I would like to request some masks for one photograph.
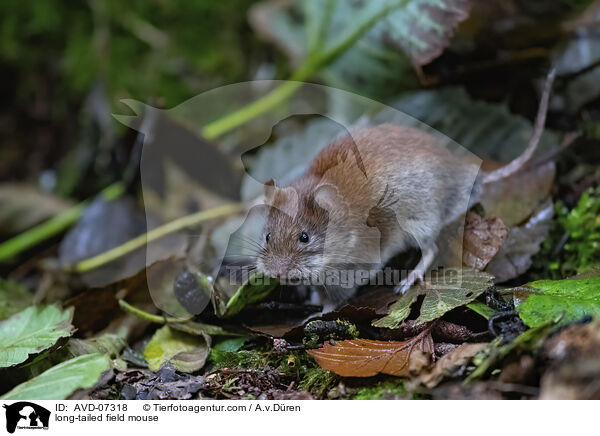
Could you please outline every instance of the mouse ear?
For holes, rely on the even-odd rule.
[[[325,209],[330,210],[335,207],[339,204],[340,198],[338,188],[334,185],[330,183],[323,183],[318,186],[315,191],[314,198],[317,204],[321,207]]]
[[[273,199],[275,191],[275,183],[273,179],[271,177],[271,179],[267,181],[264,185],[264,189],[265,203],[271,203]]]

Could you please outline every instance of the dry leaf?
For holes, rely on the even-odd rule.
[[[511,227],[521,225],[533,215],[546,200],[550,193],[556,171],[554,162],[550,162],[537,166],[526,171],[522,171],[507,178],[493,183],[485,184],[480,200],[487,215],[500,217],[506,226]]]
[[[418,351],[431,355],[434,350],[434,344],[431,335],[431,328],[427,328],[420,334],[405,341],[382,341],[362,339],[339,341],[332,345],[326,343],[323,348],[308,351],[321,367],[346,377],[369,377],[380,373],[398,376],[409,376],[413,352]],[[420,359],[423,354],[419,354]]]
[[[508,229],[500,218],[496,217],[492,218],[483,218],[470,210],[466,217],[466,223],[464,236],[463,253],[463,265],[482,271],[496,254],[502,245],[508,234]]]
[[[538,252],[541,244],[545,239],[547,235],[552,221],[553,213],[553,206],[551,202],[547,200],[528,220],[525,224],[519,227],[512,227],[509,232],[508,236],[496,255],[487,266],[486,271],[494,276],[497,284],[511,279],[517,277],[527,271],[531,266],[532,262],[531,258]]]
[[[487,346],[487,343],[478,343],[474,344],[464,343],[452,351],[442,357],[436,364],[432,371],[421,375],[420,379],[423,384],[429,388],[432,388],[438,385],[443,379],[454,376],[462,367],[470,362],[472,358]]]

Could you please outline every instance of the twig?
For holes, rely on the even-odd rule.
[[[239,203],[222,206],[208,210],[199,212],[173,220],[148,232],[130,240],[123,244],[98,255],[80,262],[73,267],[67,269],[73,272],[82,273],[97,268],[117,259],[151,242],[182,229],[196,225],[209,220],[235,213],[243,209],[243,205]]]

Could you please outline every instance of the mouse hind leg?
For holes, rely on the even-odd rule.
[[[413,270],[410,271],[406,278],[401,281],[394,289],[394,292],[403,294],[405,292],[416,282],[422,282],[425,274],[431,266],[438,252],[437,245],[433,241],[421,246],[421,258]]]

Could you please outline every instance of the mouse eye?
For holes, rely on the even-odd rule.
[[[265,237],[266,244],[267,243],[270,241],[270,237],[271,237],[270,233],[267,233]]]
[[[308,243],[309,241],[309,236],[306,232],[302,232],[299,237],[299,241],[303,243]]]

